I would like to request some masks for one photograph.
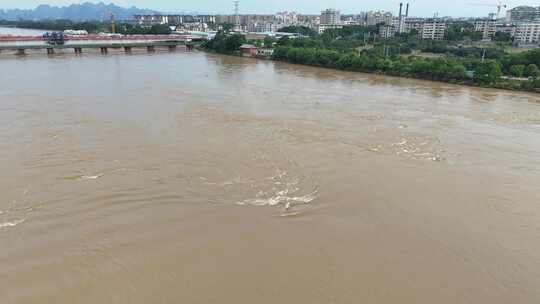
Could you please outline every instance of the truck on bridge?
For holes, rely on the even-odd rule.
[[[43,33],[43,38],[46,42],[47,44],[54,45],[64,45],[65,43],[68,39],[67,35],[66,35],[62,32],[54,32],[50,33],[48,32],[44,34]]]

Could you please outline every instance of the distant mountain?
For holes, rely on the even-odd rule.
[[[160,12],[147,9],[140,9],[136,7],[125,8],[112,4],[105,4],[101,2],[96,4],[87,2],[80,4],[74,4],[67,6],[61,7],[46,5],[40,5],[34,9],[16,9],[0,10],[0,20],[35,20],[58,19],[66,19],[79,21],[90,20],[97,20],[108,19],[108,13],[111,12],[115,14],[117,20],[124,20],[133,19],[133,15],[142,14],[156,14]]]

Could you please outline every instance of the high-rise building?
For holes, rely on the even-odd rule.
[[[337,25],[341,24],[341,16],[340,11],[333,9],[327,9],[321,12],[320,20],[320,24],[323,25]]]
[[[482,34],[482,39],[486,41],[491,40],[495,34],[497,30],[497,21],[490,18],[486,19],[478,19],[474,21],[474,28],[476,32],[481,32]]]
[[[420,34],[421,39],[438,40],[444,40],[446,32],[447,26],[446,22],[442,19],[438,18],[434,18],[432,19],[428,19],[422,24],[422,28]]]
[[[404,22],[404,26],[405,30],[404,31],[408,33],[412,31],[413,30],[418,31],[416,32],[421,33],[423,26],[424,22],[425,24],[426,19],[422,18],[406,18]]]
[[[365,23],[369,26],[370,25],[385,24],[390,25],[392,22],[393,15],[389,12],[379,11],[371,11],[366,13],[365,17],[366,19]]]
[[[276,13],[275,18],[276,18],[276,22],[285,26],[288,25],[294,25],[298,23],[298,13],[294,12],[290,12],[284,11],[285,12],[280,12]]]
[[[517,24],[515,31],[515,41],[520,44],[535,44],[540,42],[540,22],[532,22],[530,23],[521,23]]]
[[[392,25],[383,25],[379,27],[379,36],[384,39],[387,39],[395,36],[395,34],[397,31],[396,27]]]
[[[159,24],[179,25],[183,24],[192,23],[215,23],[217,18],[213,15],[155,15],[134,15],[134,19],[136,23],[140,25],[149,26]]]
[[[507,11],[506,16],[507,22],[512,23],[530,22],[540,20],[540,7],[522,6],[518,6]]]

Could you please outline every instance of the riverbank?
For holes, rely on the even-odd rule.
[[[412,56],[392,58],[373,56],[354,52],[344,53],[332,50],[288,47],[277,47],[274,52],[273,59],[293,63],[321,67],[360,72],[428,80],[488,88],[492,88],[519,91],[538,92],[540,82],[533,78],[528,81],[520,81],[501,78],[503,75],[497,61],[489,60],[479,63],[475,70],[467,70],[461,61],[456,58],[439,58],[431,59]]]
[[[488,84],[475,82],[472,78],[460,80],[453,80],[451,79],[447,81],[439,79],[435,79],[428,77],[423,77],[416,75],[406,75],[395,73],[390,73],[379,70],[371,70],[361,69],[345,68],[337,66],[327,66],[315,64],[311,64],[292,62],[286,59],[279,59],[273,56],[272,57],[256,56],[247,56],[250,58],[261,60],[267,60],[283,62],[300,65],[309,66],[328,69],[337,70],[370,74],[381,75],[389,77],[394,77],[414,79],[459,85],[489,89],[495,89],[520,92],[536,93],[540,93],[540,89],[535,87],[524,87],[522,83],[531,83],[531,81],[526,82],[521,80],[503,79],[501,77],[500,82]],[[241,57],[246,57],[240,52],[220,52],[199,46],[198,49],[205,52],[228,56]]]
[[[526,89],[521,88],[521,84],[525,81],[509,80],[503,82],[495,84],[485,85],[476,83],[472,80],[464,81],[445,81],[433,79],[425,77],[418,77],[407,75],[402,75],[377,71],[362,70],[346,69],[334,67],[330,67],[315,65],[304,64],[294,63],[284,60],[279,60],[271,58],[266,58],[254,57],[252,58],[263,60],[270,60],[275,61],[286,62],[292,64],[322,68],[336,70],[346,71],[351,72],[371,74],[384,76],[388,77],[392,77],[414,79],[442,83],[446,83],[455,85],[459,85],[487,89],[494,89],[512,91],[521,92],[536,93],[540,93],[540,89],[536,88]]]
[[[245,35],[220,32],[211,40],[205,43],[204,47],[221,53],[233,54],[241,50],[246,55],[253,55],[255,46],[258,54],[261,47],[273,47],[272,59],[298,64],[335,69],[413,78],[501,89],[536,92],[540,87],[540,48],[519,53],[508,53],[499,48],[486,49],[458,45],[460,41],[434,41],[418,39],[415,35],[406,35],[373,42],[369,45],[357,38],[363,35],[375,35],[376,29],[372,27],[354,27],[326,31],[322,34],[292,39],[284,37],[277,40],[267,36],[264,41],[248,40]],[[414,56],[417,51],[436,53],[437,57]],[[529,81],[520,81],[525,77]]]

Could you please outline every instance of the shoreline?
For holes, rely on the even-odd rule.
[[[353,73],[358,73],[370,75],[375,75],[396,78],[410,79],[426,81],[430,82],[447,84],[452,85],[470,87],[493,90],[498,90],[515,92],[535,94],[540,94],[540,89],[532,90],[525,90],[515,89],[504,87],[485,86],[477,84],[473,82],[453,82],[443,81],[426,78],[415,77],[399,75],[395,75],[384,73],[364,71],[359,71],[348,69],[342,69],[330,67],[314,65],[310,65],[298,63],[294,63],[284,60],[278,60],[271,58],[267,58],[255,56],[243,56],[238,54],[222,53],[202,48],[197,48],[197,50],[205,52],[212,54],[217,54],[227,56],[237,57],[244,58],[251,58],[251,59],[268,61],[279,62],[295,65],[333,70],[348,72]]]

